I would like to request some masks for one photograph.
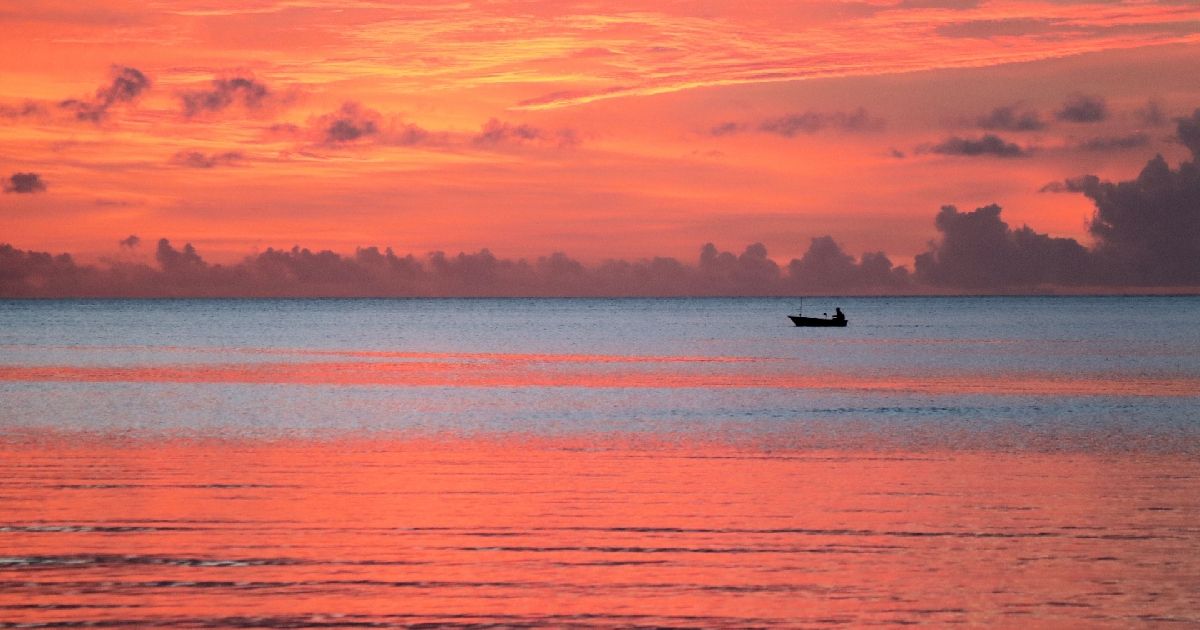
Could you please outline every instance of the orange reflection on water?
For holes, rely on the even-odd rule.
[[[11,622],[99,622],[142,627],[170,623],[271,626],[491,622],[539,625],[774,625],[938,622],[1121,625],[1145,618],[1192,620],[1200,606],[1200,560],[1197,556],[1200,462],[1184,457],[922,452],[918,453],[764,452],[691,442],[637,447],[597,436],[570,440],[526,439],[126,442],[98,439],[0,444],[0,611]]]
[[[404,361],[307,361],[222,364],[212,363],[118,366],[66,366],[12,365],[0,366],[0,381],[160,382],[183,383],[262,383],[283,384],[508,387],[673,388],[770,388],[946,394],[974,393],[1046,395],[1195,396],[1200,390],[1200,377],[1175,375],[1099,374],[1059,374],[1031,371],[1012,374],[1001,372],[856,375],[789,371],[789,365],[779,361],[696,357],[611,357],[603,361],[591,356],[490,354],[486,355],[431,355]]]

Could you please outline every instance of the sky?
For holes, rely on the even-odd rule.
[[[1200,5],[1191,2],[898,0],[758,2],[723,0],[600,3],[526,0],[402,3],[362,0],[92,0],[50,0],[0,5],[0,241],[21,249],[72,253],[78,261],[163,261],[156,240],[193,244],[208,261],[232,263],[272,248],[307,247],[351,254],[363,246],[391,247],[398,253],[488,251],[505,260],[564,253],[586,265],[669,256],[693,263],[706,242],[736,253],[757,242],[780,267],[805,255],[817,238],[831,236],[851,256],[884,251],[892,263],[911,269],[942,232],[941,208],[1001,207],[1007,225],[1094,247],[1096,199],[1064,183],[1088,174],[1106,181],[1131,180],[1158,154],[1173,168],[1190,157],[1174,122],[1200,108]]]

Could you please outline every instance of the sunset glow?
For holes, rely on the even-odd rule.
[[[852,256],[878,251],[908,269],[938,233],[932,222],[941,205],[954,204],[964,211],[997,203],[1009,225],[1092,244],[1093,201],[1079,194],[1055,194],[1054,184],[1087,174],[1114,181],[1131,179],[1157,153],[1173,166],[1190,156],[1175,136],[1175,122],[1199,106],[1200,8],[1188,3],[1106,2],[687,2],[625,3],[517,2],[396,4],[370,1],[98,2],[28,2],[0,10],[0,172],[8,194],[0,195],[0,241],[29,251],[70,252],[81,262],[155,263],[154,242],[193,243],[208,262],[232,263],[267,249],[300,246],[352,255],[357,247],[392,247],[399,255],[488,250],[503,259],[531,258],[562,252],[585,264],[666,256],[693,264],[705,242],[736,253],[758,242],[781,267],[805,254],[813,238],[829,235]]]

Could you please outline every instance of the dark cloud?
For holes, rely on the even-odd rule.
[[[1149,144],[1150,137],[1141,131],[1121,136],[1105,136],[1086,139],[1076,144],[1079,149],[1087,151],[1109,151],[1143,147]]]
[[[1098,178],[1092,175],[1085,175],[1069,178],[1059,181],[1050,182],[1040,188],[1038,192],[1049,193],[1081,193],[1099,182]]]
[[[1101,122],[1107,119],[1109,114],[1106,102],[1102,97],[1076,93],[1070,96],[1059,110],[1055,112],[1056,119],[1067,122],[1080,123],[1092,123]]]
[[[830,280],[827,239],[816,239],[805,258],[788,265],[800,275],[786,276],[762,244],[751,244],[739,256],[706,244],[694,266],[665,256],[633,261],[609,260],[589,267],[560,252],[532,260],[499,258],[488,250],[452,255],[435,251],[423,257],[397,255],[390,249],[360,248],[351,256],[296,247],[289,250],[269,249],[232,265],[208,264],[190,243],[178,248],[164,238],[157,243],[153,265],[111,259],[106,267],[77,265],[70,256],[17,250],[0,245],[0,297],[105,296],[525,296],[786,295],[825,289],[846,293],[882,290],[892,292],[910,290],[906,269],[894,267],[883,253],[865,254],[860,262],[836,265],[838,285]],[[122,247],[134,247],[136,236],[120,241]],[[833,258],[843,255],[835,243]]]
[[[865,253],[860,261],[856,261],[853,256],[845,252],[831,236],[813,237],[808,250],[800,259],[794,259],[789,263],[787,283],[795,292],[818,292],[837,293],[860,290],[879,292],[891,292],[910,288],[908,272],[904,267],[894,267],[889,259],[881,252]]]
[[[136,235],[129,235],[129,236],[117,242],[121,248],[128,249],[134,249],[141,243],[141,239]]]
[[[1034,131],[1043,129],[1046,125],[1035,110],[1020,110],[1015,106],[1004,106],[996,108],[986,115],[980,117],[975,121],[978,127],[988,130],[1013,131]]]
[[[328,144],[339,144],[348,143],[375,136],[379,133],[383,125],[382,116],[376,111],[368,109],[355,102],[346,102],[335,112],[316,118],[314,126],[321,135],[321,140]]]
[[[140,71],[131,67],[113,65],[111,72],[112,77],[109,84],[98,89],[92,99],[71,99],[63,101],[59,104],[61,108],[71,111],[78,120],[96,123],[103,121],[107,117],[109,109],[115,105],[132,102],[151,86],[150,80]]]
[[[103,286],[108,278],[96,279],[97,269],[78,265],[69,254],[52,255],[48,253],[19,250],[8,244],[0,244],[0,297],[49,297],[79,295],[89,295],[95,286]]]
[[[1010,158],[1025,157],[1029,155],[1027,150],[1014,143],[1008,142],[993,134],[986,134],[976,139],[971,138],[951,137],[940,143],[928,148],[929,152],[948,155],[974,156],[992,156],[1004,158]]]
[[[387,120],[377,111],[367,108],[356,102],[346,102],[336,111],[311,119],[309,125],[310,135],[321,144],[333,146],[361,143],[374,143],[398,145],[410,145],[432,140],[433,134],[416,125],[393,120]]]
[[[871,117],[863,107],[851,112],[834,112],[830,113],[810,112],[789,115],[760,122],[758,130],[787,137],[792,137],[800,133],[813,133],[829,128],[841,131],[874,131],[882,129],[886,123],[881,119]]]
[[[1014,231],[1000,218],[1001,208],[996,204],[961,213],[953,206],[943,206],[934,223],[942,238],[914,260],[917,280],[930,286],[970,290],[1030,289],[1048,285],[1079,285],[1093,282],[1091,254],[1074,239],[1055,238],[1035,232],[1026,226]]]
[[[578,145],[580,141],[577,133],[569,129],[562,129],[554,131],[549,131],[526,124],[511,124],[492,117],[484,124],[479,134],[472,138],[472,143],[478,146],[489,146],[494,147],[506,145],[545,145],[561,147],[566,147]]]
[[[275,97],[271,90],[263,83],[251,76],[234,76],[213,79],[210,88],[183,92],[180,96],[183,112],[188,118],[202,114],[219,112],[234,106],[239,106],[249,110],[257,110],[272,101]]]
[[[3,182],[3,189],[5,193],[26,194],[30,194],[44,192],[47,188],[45,183],[41,178],[39,174],[31,172],[18,172],[11,175],[7,180]]]
[[[235,164],[243,159],[243,154],[235,151],[220,153],[207,154],[197,151],[179,151],[170,158],[170,164],[192,168],[210,168]]]
[[[755,131],[790,138],[802,134],[813,134],[827,130],[847,132],[865,132],[882,130],[887,124],[884,120],[870,115],[864,107],[848,112],[819,112],[811,111],[791,114],[759,121],[755,123],[735,122],[726,122],[713,126],[709,131],[709,135],[720,136]]]
[[[1177,137],[1189,150],[1192,154],[1194,160],[1200,160],[1200,109],[1196,109],[1190,117],[1185,117],[1177,119]],[[1195,167],[1195,162],[1192,162],[1192,166]]]
[[[1098,239],[1097,251],[1102,257],[1103,270],[1108,277],[1132,284],[1151,285],[1200,285],[1200,146],[1200,108],[1190,117],[1177,120],[1177,136],[1192,154],[1192,161],[1184,161],[1177,170],[1172,170],[1160,154],[1149,161],[1136,179],[1116,183],[1093,180],[1082,191],[1096,204],[1096,213],[1089,227],[1090,233]]]
[[[965,214],[948,205],[938,215],[936,225],[942,239],[916,258],[916,277],[921,283],[958,289],[1007,290],[1053,285],[1200,287],[1200,165],[1200,108],[1190,117],[1177,120],[1177,138],[1190,150],[1193,159],[1173,170],[1160,155],[1150,160],[1134,180],[1110,183],[1090,174],[1045,185],[1042,192],[1079,192],[1091,199],[1097,208],[1088,228],[1097,243],[1089,251],[1073,239],[1053,238],[1024,227],[1013,231],[1000,218],[1000,207],[992,205]]]
[[[750,244],[740,256],[729,252],[721,252],[711,242],[702,247],[698,267],[698,271],[704,285],[719,293],[736,294],[743,291],[752,294],[770,292],[780,279],[780,270],[777,264],[767,257],[767,249],[760,243]]]

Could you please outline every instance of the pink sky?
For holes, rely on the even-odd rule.
[[[1174,166],[1188,153],[1173,137],[1172,120],[1200,106],[1200,7],[1187,2],[701,2],[613,3],[494,1],[409,3],[297,0],[145,2],[98,0],[18,3],[0,11],[0,176],[35,172],[45,190],[0,195],[0,240],[21,248],[72,252],[85,261],[118,255],[117,241],[131,234],[194,243],[210,261],[233,261],[268,247],[304,246],[346,252],[370,244],[413,253],[489,249],[502,257],[534,257],[561,250],[586,263],[662,255],[692,261],[705,241],[735,252],[760,241],[780,265],[803,254],[813,237],[831,235],[851,253],[884,250],[897,264],[909,264],[937,234],[932,219],[945,203],[968,209],[998,202],[1009,224],[1089,242],[1086,224],[1095,207],[1081,195],[1038,192],[1047,183],[1088,173],[1114,180],[1131,178],[1158,152]],[[125,259],[153,261],[154,248],[122,250]]]

